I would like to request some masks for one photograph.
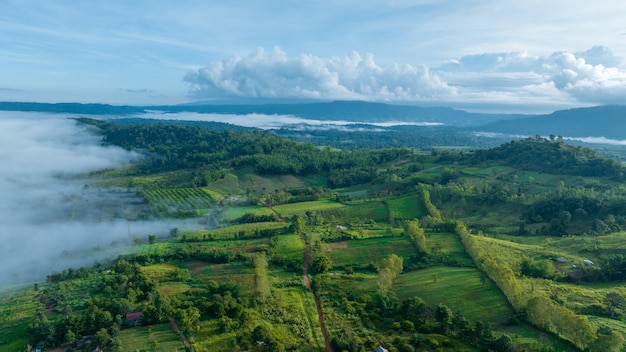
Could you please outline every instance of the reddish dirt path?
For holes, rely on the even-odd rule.
[[[173,330],[182,338],[185,346],[192,346],[192,345],[185,335],[182,332],[178,326],[174,318],[170,316],[168,318]]]
[[[309,255],[308,246],[306,242],[304,242],[304,254],[303,273],[304,281],[305,285],[309,291],[313,294],[316,306],[318,318],[322,335],[324,339],[326,351],[330,352],[334,352],[327,335],[327,332],[325,327],[322,309],[321,302],[318,297],[312,289],[310,279],[308,275],[309,259]],[[301,239],[304,241],[304,238]]]

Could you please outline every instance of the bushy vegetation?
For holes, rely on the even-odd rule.
[[[370,351],[380,345],[392,351],[619,351],[624,343],[626,308],[623,281],[626,270],[625,213],[624,167],[589,150],[565,144],[561,139],[530,138],[491,149],[466,152],[436,150],[430,154],[417,154],[407,149],[345,151],[288,141],[267,132],[213,128],[208,126],[128,122],[123,124],[81,119],[102,129],[104,141],[144,153],[146,157],[135,166],[114,173],[146,199],[145,216],[198,218],[197,229],[171,229],[169,238],[135,238],[133,250],[108,263],[50,274],[47,280],[17,294],[3,294],[0,309],[0,350],[23,350],[27,345],[48,348],[60,346],[84,349],[99,346],[110,351],[144,350],[217,351]],[[126,313],[141,312],[141,326],[126,318]]]

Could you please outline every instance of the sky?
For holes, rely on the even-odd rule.
[[[54,0],[3,0],[0,4],[0,101],[73,102],[148,105],[176,104],[197,101],[236,103],[359,100],[405,104],[450,106],[475,111],[545,112],[572,107],[622,103],[626,97],[626,2],[615,0],[578,1],[550,0],[462,0],[313,1],[245,0],[223,1],[100,0],[88,1]]]

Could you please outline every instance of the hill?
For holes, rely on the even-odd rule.
[[[600,106],[596,107],[561,110],[548,115],[543,115],[493,122],[480,127],[480,131],[496,132],[517,135],[531,135],[539,134],[545,136],[552,134],[570,137],[604,137],[619,140],[626,140],[626,106]]]
[[[128,227],[136,219],[196,219],[197,225],[186,229],[172,228],[166,238],[147,233],[128,238],[129,250],[110,262],[52,273],[44,281],[0,295],[0,350],[25,350],[26,345],[48,348],[103,348],[107,351],[151,350],[160,351],[369,351],[379,346],[398,351],[621,351],[626,331],[625,263],[626,189],[615,174],[623,169],[590,150],[568,145],[559,139],[530,138],[483,151],[416,153],[408,149],[346,151],[288,141],[267,132],[225,130],[225,125],[182,125],[124,120],[120,123],[82,118],[77,121],[98,127],[104,142],[140,152],[147,157],[132,166],[97,173],[94,181],[134,190],[145,200],[144,213],[128,218]]]
[[[502,164],[520,169],[557,174],[599,177],[605,177],[617,181],[625,181],[626,169],[615,160],[606,158],[591,149],[564,143],[559,137],[551,140],[537,137],[531,137],[521,140],[515,140],[494,148],[479,150],[467,156],[467,163],[478,163],[486,161],[494,161]]]
[[[0,111],[22,111],[26,112],[30,111],[39,112],[62,113],[82,114],[93,115],[124,115],[145,113],[144,108],[133,106],[120,106],[105,104],[93,104],[71,103],[45,103],[23,102],[0,102]]]

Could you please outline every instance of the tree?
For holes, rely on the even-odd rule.
[[[74,343],[76,340],[76,336],[74,332],[70,330],[68,330],[65,334],[63,341],[64,343],[69,344],[74,344]]]
[[[261,252],[253,257],[254,270],[255,276],[255,296],[260,302],[264,302],[270,294],[270,284],[268,278],[267,270],[268,264],[267,259],[265,253]]]
[[[304,230],[306,224],[303,218],[295,214],[292,220],[293,220],[293,226],[294,232],[296,232],[298,234],[302,234],[302,233]]]
[[[606,327],[598,329],[598,338],[594,342],[589,345],[589,352],[617,352],[622,351],[622,347],[624,346],[624,339],[623,335],[612,330]]]
[[[438,304],[435,311],[435,316],[439,324],[440,330],[446,334],[453,323],[453,314],[450,308],[443,304]]]
[[[426,239],[424,229],[420,227],[420,222],[416,219],[407,221],[403,224],[404,231],[407,236],[419,250],[423,252],[427,252],[426,243]]]
[[[386,296],[389,289],[392,287],[393,281],[403,270],[403,258],[395,254],[391,254],[383,259],[382,258],[378,265],[378,284],[382,295]]]
[[[604,301],[606,308],[609,313],[611,318],[614,318],[616,314],[623,312],[626,307],[626,298],[619,293],[615,292],[610,292],[606,294]]]
[[[94,344],[97,346],[105,346],[109,345],[111,341],[111,337],[108,332],[105,328],[101,328],[101,329],[97,331],[94,337]]]
[[[37,309],[34,316],[29,328],[29,332],[30,338],[33,344],[43,348],[49,345],[53,341],[55,332],[53,325],[49,322],[45,313],[42,309]]]
[[[157,238],[156,235],[151,234],[149,235],[148,236],[148,240],[149,244],[151,244],[155,243]]]
[[[513,352],[517,351],[517,349],[514,344],[513,341],[510,336],[509,336],[505,334],[501,336],[492,344],[492,346],[494,351],[499,352]]]
[[[331,260],[327,255],[323,254],[319,254],[317,255],[316,255],[312,265],[312,269],[314,273],[323,273],[328,271],[332,268],[332,264],[333,265]]]

